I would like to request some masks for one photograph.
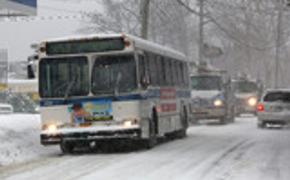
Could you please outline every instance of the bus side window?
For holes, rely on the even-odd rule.
[[[145,58],[144,55],[140,55],[138,56],[139,62],[139,71],[140,83],[143,89],[144,87],[145,89],[146,84],[148,84],[147,80],[148,81],[147,77],[146,68]]]
[[[174,60],[172,59],[170,63],[171,63],[172,74],[173,84],[174,86],[178,86],[178,73],[176,65],[176,60]]]
[[[166,79],[167,81],[166,76],[166,70],[165,59],[160,56],[159,57],[159,58],[161,62],[161,67],[160,65],[161,69],[160,74],[161,74],[161,78],[158,80],[161,80],[161,86],[166,86],[167,84],[167,83]]]
[[[152,85],[158,85],[158,74],[156,64],[157,64],[156,61],[156,55],[152,54],[150,54],[150,57],[148,63],[149,61],[149,70],[150,78]]]
[[[185,80],[186,82],[184,75],[185,74],[184,71],[185,73],[184,64],[183,62],[180,62],[181,76],[181,82],[182,82],[181,86],[184,87],[186,83]]]
[[[157,82],[158,86],[164,85],[163,84],[164,82],[162,76],[163,78],[162,68],[163,70],[162,65],[162,64],[160,56],[156,56],[156,60],[155,58],[156,62],[157,70],[158,73],[157,78]]]
[[[188,87],[189,85],[189,75],[187,63],[184,62],[183,65],[183,71],[184,69],[183,73],[184,72],[183,76],[184,76],[185,83],[185,87]]]
[[[177,70],[177,72],[178,86],[181,87],[182,85],[182,70],[180,64],[181,63],[177,61],[175,66]]]
[[[165,71],[166,75],[165,73],[166,77],[165,75],[166,79],[166,85],[168,86],[172,86],[172,80],[173,82],[171,67],[170,59],[166,58],[165,59]]]

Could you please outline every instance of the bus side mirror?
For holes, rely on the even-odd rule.
[[[34,79],[35,77],[35,73],[33,69],[32,64],[28,64],[30,65],[27,65],[27,75],[28,79]]]
[[[142,88],[146,89],[150,84],[150,81],[148,76],[142,76],[141,80],[141,84]]]

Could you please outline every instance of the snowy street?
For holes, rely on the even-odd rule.
[[[290,20],[290,0],[230,0],[175,0],[169,1],[155,0],[0,0],[0,180],[290,180]]]
[[[121,153],[116,152],[110,153],[86,153],[62,156],[58,148],[50,148],[50,151],[44,152],[34,152],[45,154],[25,163],[14,163],[0,167],[0,179],[13,179],[17,180],[26,179],[87,179],[126,180],[130,179],[135,180],[169,179],[226,180],[288,180],[290,176],[290,140],[289,142],[290,133],[289,129],[257,129],[256,118],[252,117],[237,118],[235,123],[223,126],[219,125],[204,125],[196,127],[191,127],[188,131],[188,137],[184,139],[172,141],[160,144],[151,150],[141,150]],[[43,150],[47,148],[40,147],[39,150]]]

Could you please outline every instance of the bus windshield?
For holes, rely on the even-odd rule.
[[[222,82],[220,77],[218,76],[192,76],[191,79],[192,85],[192,89],[197,90],[221,90],[221,84]]]
[[[39,91],[41,97],[52,98],[56,97],[77,96],[84,96],[89,94],[89,73],[88,62],[86,57],[68,57],[64,58],[48,58],[40,60],[39,71],[40,75],[39,80]]]
[[[235,90],[235,92],[240,93],[249,93],[258,91],[258,88],[256,84],[257,83],[245,81],[241,81],[239,82],[235,82],[234,86]]]
[[[103,56],[96,58],[93,68],[92,77],[92,91],[95,95],[108,94],[113,94],[115,95],[119,93],[130,92],[137,88],[136,71],[136,66],[133,55],[121,55],[123,56],[117,55],[119,56]]]

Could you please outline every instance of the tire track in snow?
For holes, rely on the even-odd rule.
[[[233,179],[235,174],[237,174],[236,172],[243,168],[247,163],[247,162],[243,160],[244,155],[255,145],[255,142],[252,142],[246,139],[235,144],[229,148],[213,161],[209,167],[203,171],[201,178],[206,179],[213,174],[214,174],[216,180],[229,180]]]
[[[64,180],[69,179],[78,179],[83,176],[91,173],[95,171],[99,171],[104,168],[116,162],[123,162],[130,158],[133,158],[135,153],[130,153],[128,154],[99,154],[73,155],[67,155],[63,156],[59,155],[51,157],[43,158],[33,162],[20,164],[13,166],[14,165],[3,167],[5,168],[0,169],[0,179],[15,180],[13,179],[22,180],[41,179],[43,180],[60,179]]]
[[[243,140],[227,150],[215,161],[214,162],[210,168],[209,171],[216,166],[217,166],[224,160],[233,153],[235,153],[237,149],[238,149],[247,142],[247,140]]]
[[[217,170],[223,172],[219,175],[217,172],[217,180],[232,180],[239,175],[241,171],[249,166],[249,159],[245,159],[244,157],[246,153],[248,153],[255,144],[255,142],[253,142],[248,144],[247,145],[242,147],[232,159],[233,160],[229,159],[229,161],[231,165],[229,166],[220,167],[221,170]],[[217,169],[219,169],[218,167]]]
[[[0,179],[2,179],[11,175],[17,174],[22,172],[29,171],[35,168],[40,167],[44,165],[48,164],[48,163],[56,160],[56,157],[42,157],[44,158],[39,158],[35,160],[33,160],[29,162],[25,162],[16,164],[12,164],[7,166],[2,166],[0,169]]]
[[[280,147],[271,147],[274,149],[273,154],[272,154],[267,162],[267,164],[261,169],[264,171],[263,178],[265,180],[280,180],[281,178],[281,173],[279,165],[281,156],[281,149],[278,148]]]
[[[72,156],[48,157],[48,162],[41,163],[37,162],[33,165],[28,164],[28,168],[22,167],[18,171],[12,170],[5,176],[1,176],[1,166],[0,169],[0,180],[4,177],[8,179],[42,179],[46,180],[57,179],[86,179],[127,180],[158,180],[162,179],[173,180],[187,180],[192,179],[203,180],[243,180],[247,179],[252,180],[267,180],[265,170],[273,168],[268,178],[272,180],[278,180],[279,176],[275,170],[283,165],[280,163],[286,163],[286,167],[280,171],[282,177],[289,174],[287,168],[289,155],[285,156],[290,146],[284,142],[288,142],[289,133],[284,134],[281,139],[281,131],[274,132],[270,131],[261,131],[256,129],[255,121],[240,119],[238,123],[225,126],[210,127],[210,126],[196,127],[189,129],[189,135],[186,139],[178,140],[159,145],[153,149],[148,151],[139,151],[131,153],[125,153],[101,154],[97,153]],[[284,156],[275,158],[275,153],[280,153],[280,148],[284,148]],[[286,157],[286,159],[281,158]]]

